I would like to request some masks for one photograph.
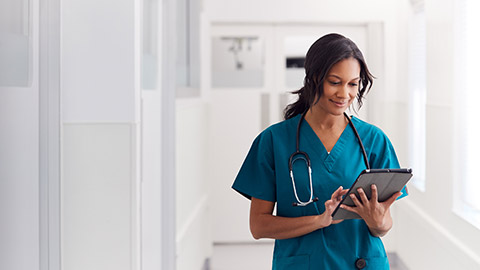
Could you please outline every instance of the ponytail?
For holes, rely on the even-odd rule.
[[[302,114],[308,110],[310,106],[307,91],[305,91],[305,87],[303,87],[297,91],[293,91],[292,94],[298,94],[298,100],[293,103],[289,104],[284,110],[284,120],[289,119],[294,117],[299,114]]]

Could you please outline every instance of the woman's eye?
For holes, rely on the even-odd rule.
[[[350,83],[351,86],[358,86],[358,84],[356,83]]]
[[[333,85],[338,85],[342,82],[335,82],[331,81],[329,82]]]

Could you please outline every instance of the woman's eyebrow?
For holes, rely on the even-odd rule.
[[[333,74],[329,74],[328,77],[335,77],[339,79],[341,79],[341,77]]]
[[[334,77],[339,79],[341,80],[343,79],[339,76],[334,74],[330,74],[326,77]],[[359,80],[360,78],[361,77],[357,77],[355,78],[350,80],[350,81],[355,80]]]

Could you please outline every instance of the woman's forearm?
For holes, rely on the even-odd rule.
[[[304,235],[324,227],[322,223],[322,215],[295,217],[281,217],[268,214],[258,214],[260,215],[251,216],[250,221],[250,227],[252,235],[256,239],[264,238],[281,239],[286,239]]]
[[[255,198],[252,198],[250,213],[250,229],[252,234],[255,239],[265,238],[282,239],[286,239],[301,236],[322,228],[341,222],[343,220],[333,220],[331,216],[334,210],[340,202],[341,198],[347,191],[340,187],[332,194],[331,199],[325,202],[325,211],[320,215],[296,217],[282,217],[273,215],[273,212],[275,203]]]

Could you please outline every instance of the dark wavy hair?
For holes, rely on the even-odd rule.
[[[363,56],[361,52],[353,41],[339,34],[332,33],[324,36],[314,42],[307,52],[304,65],[306,74],[304,80],[304,86],[300,89],[291,93],[298,94],[298,100],[291,104],[287,105],[284,111],[284,118],[288,119],[305,112],[313,105],[316,104],[323,93],[323,84],[326,76],[333,65],[342,60],[352,57],[358,60],[361,69],[360,74],[359,90],[357,95],[358,109],[362,106],[364,96],[372,87],[374,77],[369,71]]]

